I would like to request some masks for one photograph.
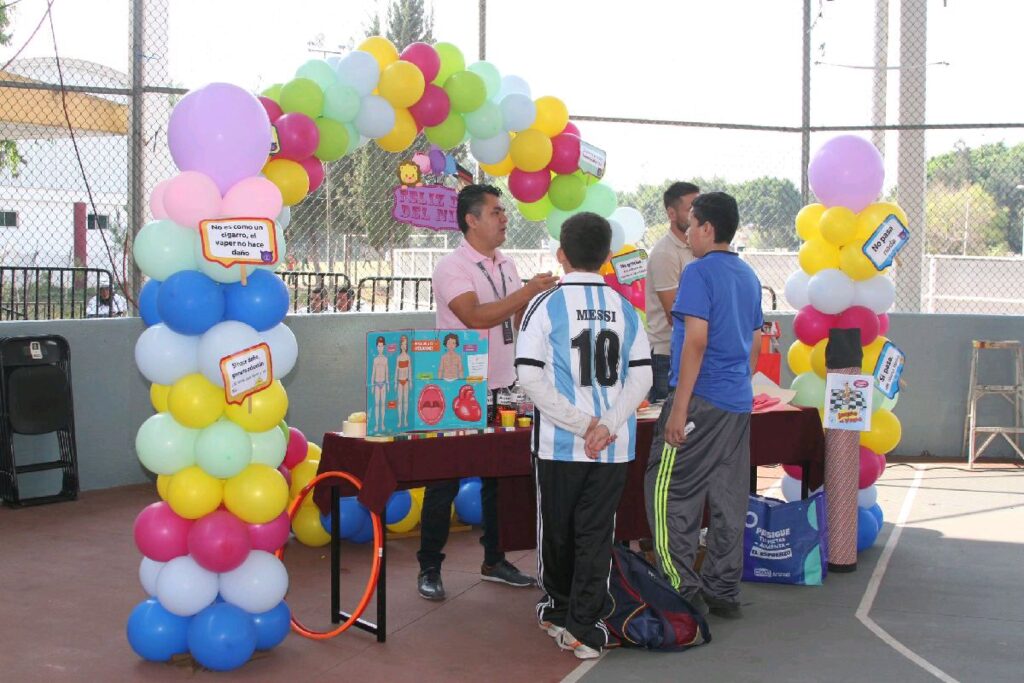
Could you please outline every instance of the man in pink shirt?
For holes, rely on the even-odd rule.
[[[488,386],[493,404],[498,389],[512,385],[515,380],[513,333],[526,306],[533,297],[555,285],[558,279],[548,273],[538,274],[524,286],[513,262],[497,249],[506,239],[507,218],[499,189],[489,185],[470,185],[459,191],[457,217],[464,239],[460,246],[437,263],[432,278],[436,307],[436,328],[441,329],[488,329]],[[421,546],[417,555],[420,565],[418,592],[427,600],[444,600],[445,593],[440,574],[450,523],[450,509],[459,487],[458,480],[434,483],[426,488],[421,518]],[[534,581],[508,562],[498,546],[497,509],[497,484],[495,479],[484,478],[481,486],[484,558],[480,578],[519,587],[533,586]]]

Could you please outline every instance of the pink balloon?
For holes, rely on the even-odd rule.
[[[268,97],[260,96],[258,98],[268,116],[272,124],[274,122],[283,115],[283,111],[280,105],[276,102]]]
[[[861,306],[853,306],[846,309],[836,317],[833,327],[843,329],[849,329],[856,328],[860,330],[862,346],[866,346],[876,339],[879,333],[879,318],[871,309]]]
[[[886,312],[878,315],[878,328],[879,326],[878,335],[885,335],[888,333],[890,320],[889,321],[889,316]]]
[[[177,515],[165,500],[148,506],[139,513],[134,523],[133,532],[135,543],[142,554],[155,561],[165,562],[188,553],[188,535],[193,522]]]
[[[166,179],[156,184],[151,193],[150,202],[151,213],[154,219],[167,219],[168,215],[164,206],[164,194],[167,186],[171,179]]]
[[[568,174],[573,173],[579,168],[580,148],[580,138],[574,135],[563,133],[552,138],[552,159],[548,166],[550,170],[560,174]]]
[[[220,217],[222,200],[220,192],[215,182],[207,176],[197,171],[185,171],[170,180],[164,190],[163,203],[169,218],[181,226],[197,229],[202,220]]]
[[[802,479],[802,467],[798,465],[785,464],[781,466],[785,472],[790,476],[798,481]]]
[[[308,192],[312,193],[321,185],[325,177],[325,171],[322,162],[312,155],[299,161],[300,165],[305,169],[309,178],[309,187]]]
[[[188,534],[188,550],[193,559],[203,568],[218,573],[230,571],[238,567],[247,557],[252,546],[247,525],[228,511],[217,510],[196,521]]]
[[[809,305],[804,307],[796,314],[793,324],[794,333],[800,341],[807,345],[811,346],[828,337],[829,329],[835,326],[835,316],[822,313]]]
[[[417,66],[423,74],[426,83],[431,83],[437,76],[439,72],[441,64],[440,57],[435,48],[428,44],[421,42],[414,42],[405,48],[400,54],[400,59],[411,63]]]
[[[518,200],[525,203],[530,203],[540,200],[547,192],[550,185],[550,172],[546,169],[534,172],[527,172],[517,168],[509,174],[508,183],[510,193]]]
[[[574,135],[581,138],[580,132],[578,128],[575,124],[570,121],[559,135],[569,134]]]
[[[290,528],[290,519],[286,510],[275,519],[263,524],[248,524],[248,531],[251,544],[253,550],[261,550],[272,553],[285,544],[289,538]]]
[[[879,455],[864,446],[860,446],[859,453],[859,469],[858,488],[863,489],[868,487],[875,483],[881,474],[884,467],[884,459],[881,459]]]
[[[308,447],[308,441],[301,431],[293,427],[289,427],[289,438],[283,465],[289,469],[293,468],[306,458]]]
[[[267,218],[273,220],[281,213],[283,202],[281,192],[274,183],[263,177],[255,176],[241,181],[232,187],[224,197],[221,207],[222,215],[226,217]]]
[[[419,101],[408,108],[418,126],[438,126],[446,120],[450,112],[450,98],[443,88],[428,82]]]
[[[314,154],[319,143],[319,132],[314,121],[307,115],[297,112],[293,112],[283,115],[273,123],[277,131],[280,150],[275,158],[281,158],[299,161]]]
[[[291,470],[283,464],[277,468],[285,479],[290,488],[291,482]]]

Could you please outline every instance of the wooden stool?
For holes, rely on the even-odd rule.
[[[1023,459],[1024,451],[1021,447],[1021,437],[1024,433],[1022,425],[1024,421],[1024,345],[1018,340],[1000,341],[973,340],[972,345],[972,353],[970,373],[967,414],[965,420],[962,455],[966,456],[969,467],[973,468],[974,462],[997,436],[1002,436]],[[980,350],[1004,350],[1011,351],[1014,357],[1015,383],[1007,385],[986,385],[977,383],[979,356]],[[1014,419],[1013,426],[977,426],[977,402],[985,395],[994,395],[1004,397],[1014,408]],[[980,447],[976,447],[977,434],[989,434]]]

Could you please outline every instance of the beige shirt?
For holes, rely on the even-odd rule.
[[[655,244],[650,252],[647,266],[646,289],[646,311],[648,334],[653,354],[669,355],[672,330],[672,321],[667,317],[656,292],[677,289],[684,267],[694,259],[691,249],[673,233],[670,227],[668,233]]]

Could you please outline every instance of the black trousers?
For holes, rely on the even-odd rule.
[[[627,463],[611,463],[552,461],[535,458],[538,513],[538,569],[545,595],[537,606],[538,618],[566,628],[579,641],[598,650],[608,644],[608,633],[602,621],[611,608],[608,587],[616,510],[627,478]]]
[[[432,569],[439,570],[446,555],[442,552],[448,539],[451,520],[451,507],[461,485],[458,479],[429,484],[425,489],[421,519],[421,544],[417,557],[421,570]],[[480,541],[484,548],[484,564],[494,565],[502,561],[506,556],[499,548],[499,538],[497,500],[497,480],[493,478],[482,478],[481,492],[482,514],[482,534]]]

